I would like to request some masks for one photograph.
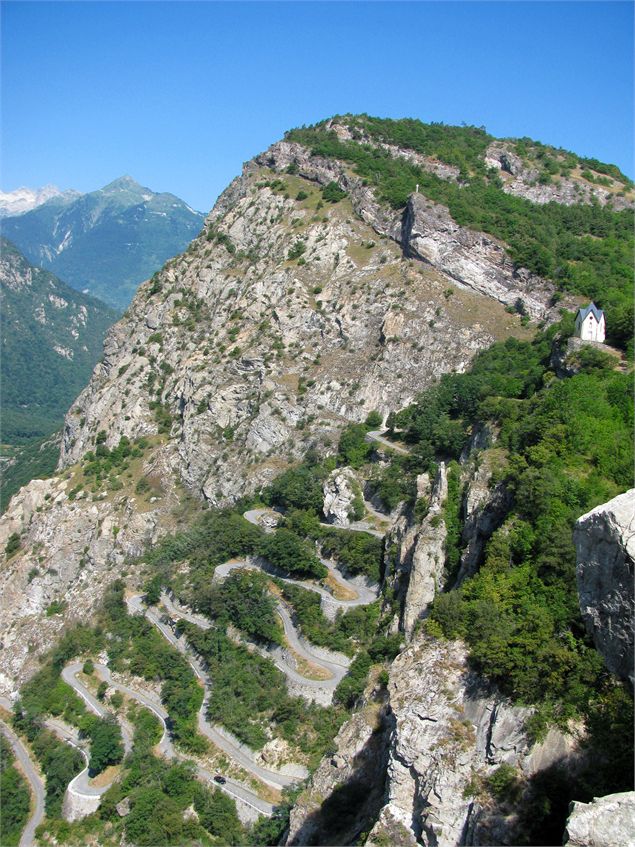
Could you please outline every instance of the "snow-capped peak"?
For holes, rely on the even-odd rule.
[[[0,217],[10,216],[22,214],[31,210],[41,205],[54,197],[60,196],[63,192],[54,185],[47,185],[38,189],[31,189],[26,187],[22,187],[10,192],[4,192],[0,191]]]

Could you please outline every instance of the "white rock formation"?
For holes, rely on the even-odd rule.
[[[575,802],[571,804],[571,812],[567,823],[564,843],[565,847],[635,847],[635,790],[596,798],[590,803]]]
[[[447,531],[443,515],[443,508],[448,494],[446,465],[441,461],[430,495],[428,515],[421,521],[412,555],[409,580],[403,610],[403,629],[407,637],[411,637],[417,622],[434,599],[436,593],[444,588],[445,546]]]
[[[413,843],[434,847],[452,847],[463,842],[463,834],[469,830],[474,844],[490,844],[478,834],[489,831],[488,813],[471,794],[469,786],[474,778],[482,780],[504,763],[518,768],[518,774],[528,776],[570,755],[575,742],[552,729],[542,743],[532,747],[523,727],[531,710],[513,706],[493,689],[487,689],[467,667],[465,647],[458,642],[439,642],[417,635],[413,642],[392,664],[388,688],[393,724],[389,746],[385,805],[368,841],[372,845],[383,844],[397,822],[399,830],[409,832]],[[497,820],[497,826],[507,830],[504,837],[513,838],[514,820],[504,824]],[[509,840],[497,843],[515,843]]]
[[[353,471],[349,468],[341,468],[333,471],[324,482],[323,487],[324,498],[323,511],[326,521],[337,526],[348,526],[353,518],[355,498],[361,495],[360,488]]]

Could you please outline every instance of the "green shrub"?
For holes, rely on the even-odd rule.
[[[486,781],[488,789],[499,802],[514,802],[518,800],[522,791],[518,773],[510,764],[503,763],[488,777]]]
[[[341,432],[338,448],[338,460],[341,464],[345,464],[355,468],[359,468],[368,460],[372,450],[371,446],[366,440],[367,428],[361,424],[350,424]]]
[[[367,415],[365,422],[365,425],[368,430],[376,430],[380,428],[382,424],[382,416],[378,411],[374,410]]]
[[[92,717],[88,733],[91,743],[91,751],[89,765],[89,771],[91,776],[98,774],[110,765],[117,764],[122,760],[124,752],[120,726],[115,717],[111,716],[103,718]]]
[[[9,536],[7,543],[5,547],[5,554],[9,557],[13,556],[21,547],[21,541],[20,536],[16,531]]]
[[[304,254],[306,250],[306,245],[304,241],[299,240],[288,250],[288,260],[297,260]]]
[[[284,645],[284,634],[275,609],[275,603],[269,593],[267,576],[259,572],[239,570],[231,573],[221,584],[213,583],[204,594],[198,598],[197,607],[210,617],[215,619],[222,625],[233,624],[248,637],[261,642]]]
[[[322,188],[322,196],[325,202],[336,203],[338,202],[347,196],[345,191],[341,189],[337,183],[332,181]]]
[[[322,579],[326,577],[328,573],[327,569],[319,560],[314,552],[307,543],[290,530],[281,527],[273,534],[267,537],[262,546],[262,553],[275,567],[279,568],[284,572]]]

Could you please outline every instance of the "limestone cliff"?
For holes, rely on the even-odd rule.
[[[416,624],[421,618],[432,601],[437,591],[442,590],[445,582],[445,549],[446,529],[442,514],[447,494],[447,476],[445,465],[441,463],[435,479],[431,484],[428,474],[421,474],[417,480],[417,500],[426,502],[426,513],[420,519],[408,513],[400,515],[394,523],[386,538],[386,581],[401,603],[400,627],[408,638],[412,636]]]
[[[371,830],[366,843],[375,847],[386,844],[452,847],[458,844],[523,843],[523,824],[518,813],[531,776],[555,763],[575,763],[575,739],[552,728],[541,744],[532,744],[523,727],[532,710],[514,706],[467,668],[465,647],[457,642],[438,642],[419,633],[392,664],[385,698],[376,702],[377,722],[371,734],[366,717],[369,707],[356,715],[339,731],[334,756],[324,760],[294,808],[286,844],[327,843],[318,839],[328,833],[333,844],[351,843],[356,832]],[[494,797],[487,780],[503,765],[511,767],[521,793],[512,804]],[[338,817],[338,799],[360,797]],[[371,749],[374,755],[374,776],[369,782],[366,754]],[[378,804],[377,787],[384,789]]]
[[[635,551],[635,488],[584,514],[577,522],[574,533],[577,557],[576,573],[581,611],[588,630],[604,659],[609,670],[621,677],[633,681],[635,655],[634,648],[635,605],[633,587]]]

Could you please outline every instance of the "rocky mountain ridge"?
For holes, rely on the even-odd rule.
[[[363,419],[372,408],[385,414],[404,405],[442,372],[464,369],[473,353],[508,333],[525,334],[518,317],[507,313],[499,301],[472,287],[446,274],[446,260],[421,262],[403,255],[408,242],[397,215],[375,200],[372,189],[349,175],[344,164],[313,157],[300,145],[282,141],[251,162],[220,197],[201,234],[188,249],[140,289],[125,318],[109,330],[102,359],[90,383],[74,403],[65,421],[60,469],[70,471],[104,430],[106,448],[116,447],[121,437],[154,436],[162,428],[170,437],[161,448],[159,465],[169,476],[159,484],[169,491],[177,478],[212,504],[223,504],[263,484],[310,447],[330,444],[345,421]],[[41,518],[29,511],[27,521],[18,518],[26,492],[15,500],[6,524],[25,533],[25,552]],[[550,285],[543,280],[531,294],[531,308],[545,319],[558,315],[549,305]],[[503,268],[500,289],[508,300],[525,293],[511,270]],[[322,189],[336,180],[348,195],[334,204],[324,200]],[[24,579],[38,558],[27,553],[13,578]],[[80,549],[69,555],[66,530],[60,530],[60,543],[75,566],[84,557]],[[452,256],[461,247],[443,231],[438,236]],[[65,507],[63,525],[71,518]]]
[[[45,501],[28,488],[15,497],[0,527],[4,543],[14,531],[22,536],[22,551],[3,572],[5,613],[16,654],[7,663],[21,679],[35,657],[18,633],[39,619],[43,610],[81,576],[86,560],[85,546],[100,550],[90,570],[107,568],[107,561],[123,561],[117,550],[129,543],[134,550],[147,540],[146,530],[135,536],[138,521],[129,520],[140,500],[132,488],[111,494],[107,487],[69,500],[68,492],[83,479],[80,461],[103,430],[106,449],[114,448],[122,437],[159,439],[161,444],[145,454],[143,475],[155,478],[159,501],[144,506],[143,524],[161,519],[178,505],[178,483],[213,504],[223,504],[267,482],[312,446],[323,449],[334,441],[345,421],[363,419],[372,408],[386,413],[405,404],[442,372],[464,369],[473,354],[502,336],[527,334],[517,315],[508,314],[500,303],[452,280],[443,271],[404,256],[400,244],[365,223],[398,225],[395,216],[382,210],[369,189],[347,181],[351,197],[326,202],[321,189],[332,180],[332,164],[313,163],[306,176],[286,173],[294,150],[299,171],[310,158],[307,151],[281,142],[264,159],[278,158],[276,172],[254,159],[224,192],[193,245],[141,288],[123,320],[110,329],[104,345],[104,358],[65,419],[60,470],[73,484],[52,480],[56,495]],[[81,513],[99,524],[109,520],[120,529],[107,552],[100,524],[87,534],[68,532]],[[12,599],[37,587],[26,579],[33,570],[40,572],[46,589],[35,609],[14,607]],[[100,596],[96,582],[84,601],[78,598],[69,612],[83,615]],[[545,283],[535,305],[549,315],[549,286]],[[63,621],[52,616],[45,619],[46,642]],[[67,562],[63,570],[53,564],[58,556]],[[49,551],[42,557],[43,536]]]
[[[483,149],[482,160],[486,166],[494,169],[500,174],[503,192],[542,204],[553,202],[565,205],[588,203],[608,204],[615,209],[634,208],[635,196],[632,182],[622,176],[614,165],[595,173],[592,164],[566,151],[543,146],[528,139],[493,139]],[[334,132],[341,141],[358,143],[386,152],[392,157],[404,159],[443,179],[459,183],[464,177],[459,166],[445,161],[434,155],[428,155],[380,140],[363,123],[351,116],[334,117],[324,123],[325,129]],[[564,174],[558,174],[558,168],[550,174],[545,169],[545,160],[551,158],[552,163],[564,166]],[[524,150],[525,156],[520,155],[519,146]],[[595,166],[601,166],[601,162],[594,162]]]

